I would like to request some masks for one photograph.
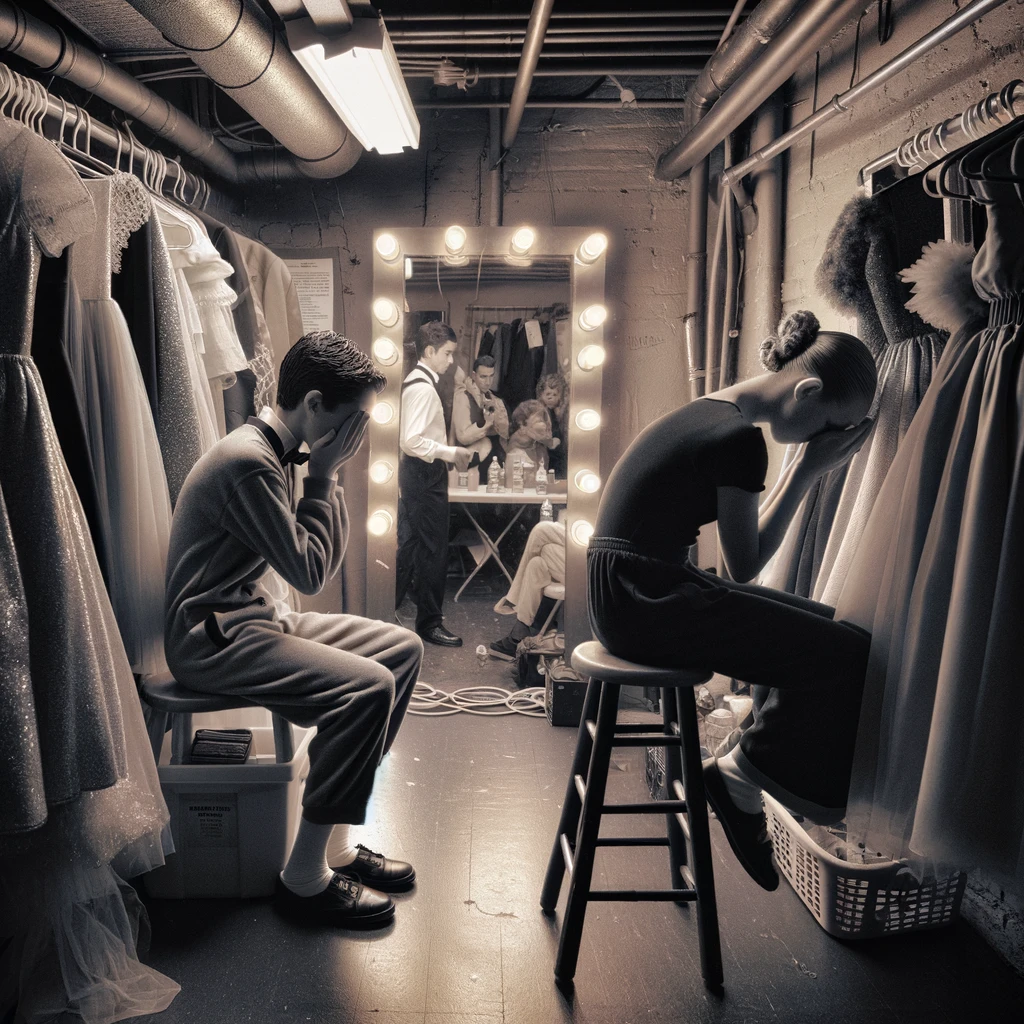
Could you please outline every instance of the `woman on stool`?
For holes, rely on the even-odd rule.
[[[704,764],[707,795],[743,868],[764,888],[778,886],[761,801],[761,789],[810,819],[827,824],[844,814],[870,639],[864,630],[833,618],[832,608],[791,594],[750,585],[777,548],[807,489],[820,475],[850,459],[867,437],[873,423],[865,419],[876,387],[876,368],[869,350],[854,336],[821,330],[813,314],[803,311],[785,317],[775,335],[761,344],[762,363],[769,372],[697,400],[657,420],[636,438],[609,476],[588,554],[589,606],[594,633],[611,653],[643,664],[713,670],[754,686],[756,719],[730,754]],[[701,526],[715,522],[727,571],[737,582],[699,570],[688,557]],[[756,424],[767,424],[777,443],[807,443],[759,508],[769,460],[762,432]]]

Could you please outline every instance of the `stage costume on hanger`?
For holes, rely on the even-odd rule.
[[[180,494],[173,521],[167,580],[166,648],[170,667],[178,681],[197,691],[244,696],[302,726],[317,726],[318,732],[310,747],[310,770],[303,796],[304,817],[318,823],[362,823],[379,761],[395,738],[413,691],[423,649],[418,637],[396,625],[351,615],[281,612],[262,580],[268,565],[304,594],[316,594],[340,569],[349,532],[343,493],[334,478],[306,477],[302,496],[293,512],[287,468],[281,458],[287,450],[268,410],[230,434],[198,462]]]
[[[163,648],[163,587],[171,512],[167,482],[149,400],[128,327],[119,306],[111,299],[111,275],[120,269],[122,250],[132,232],[150,218],[151,202],[137,178],[119,172],[110,177],[86,183],[97,212],[97,230],[76,242],[72,252],[72,272],[81,302],[81,328],[67,340],[76,386],[84,409],[91,455],[100,495],[106,535],[112,539],[109,552],[109,592],[131,666],[138,675],[166,670]]]
[[[0,118],[0,519],[0,734],[5,738],[0,781],[0,1007],[17,1000],[20,1021],[48,1021],[67,1011],[92,1024],[164,1009],[179,989],[173,982],[137,962],[134,931],[142,909],[132,891],[122,892],[122,880],[163,863],[167,816],[134,683],[78,499],[63,459],[36,368],[29,355],[36,283],[43,255],[54,256],[95,227],[95,212],[88,192],[55,147],[19,124]]]
[[[872,642],[849,808],[849,834],[883,853],[929,865],[980,866],[998,877],[1020,879],[1024,814],[1019,792],[1024,742],[1017,715],[1024,615],[1024,431],[1021,426],[1024,389],[1024,254],[1024,207],[1012,185],[976,184],[995,202],[987,207],[988,233],[973,265],[974,288],[989,304],[988,327],[966,326],[950,339],[931,385],[884,482],[839,600],[837,612],[872,630]],[[1018,139],[1013,156],[1014,173],[1024,173],[1024,148]]]
[[[830,606],[834,606],[881,484],[928,386],[946,338],[904,307],[895,259],[894,226],[879,203],[860,197],[849,202],[831,232],[815,277],[818,289],[839,312],[856,315],[858,335],[875,357],[879,380],[869,415],[875,423],[863,445],[848,462],[824,475],[812,486],[785,535],[779,549],[760,578],[763,585],[806,596]],[[782,472],[798,453],[798,446],[788,447]]]

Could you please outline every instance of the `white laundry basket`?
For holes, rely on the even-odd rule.
[[[910,888],[896,876],[902,864],[891,860],[865,865],[848,863],[819,848],[785,807],[765,793],[764,805],[777,863],[786,878],[823,929],[833,936],[848,939],[868,938],[940,927],[950,924],[958,918],[967,875],[960,872]]]

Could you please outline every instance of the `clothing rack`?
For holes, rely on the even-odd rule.
[[[1024,81],[1014,79],[997,92],[993,92],[961,113],[932,125],[905,139],[896,149],[884,154],[862,168],[858,173],[858,182],[869,189],[873,194],[903,178],[918,172],[970,142],[988,135],[1024,114]]]
[[[40,82],[22,75],[0,61],[0,114],[21,122],[37,134],[53,142],[63,153],[84,162],[93,172],[104,173],[116,170],[125,170],[138,176],[152,191],[162,194],[165,186],[170,183],[170,194],[181,204],[203,209],[209,200],[210,188],[205,179],[185,170],[179,162],[141,144],[128,127],[111,127],[97,120],[82,107],[50,94]],[[103,161],[92,153],[94,144],[101,144],[115,154],[113,164]],[[57,123],[52,138],[44,130],[47,117]],[[173,168],[173,178],[169,180],[169,173]],[[65,136],[70,130],[70,142]]]

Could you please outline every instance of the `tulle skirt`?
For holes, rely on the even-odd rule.
[[[837,613],[873,632],[849,808],[849,830],[868,845],[891,856],[906,856],[928,865],[978,866],[1004,879],[1017,878],[1024,867],[1023,733],[1019,725],[1020,673],[1024,658],[1024,483],[1024,432],[1021,427],[1024,404],[1024,329],[1012,325],[951,338],[930,387],[885,480],[839,598]]]
[[[164,614],[164,584],[171,515],[170,499],[155,424],[128,327],[117,303],[111,300],[83,300],[80,330],[68,339],[68,353],[86,422],[88,438],[104,517],[106,536],[111,539],[108,572],[110,597],[132,669],[142,675],[166,670],[163,648]]]
[[[151,1012],[169,1004],[178,986],[137,962],[133,929],[140,921],[121,892],[122,881],[159,865],[170,848],[168,820],[134,682],[78,501],[62,457],[36,368],[27,356],[0,355],[0,613],[0,733],[4,741],[0,771],[0,940],[0,1008],[18,1002],[18,1021],[39,1022],[52,1018],[55,1006],[78,1013],[90,1024]]]

